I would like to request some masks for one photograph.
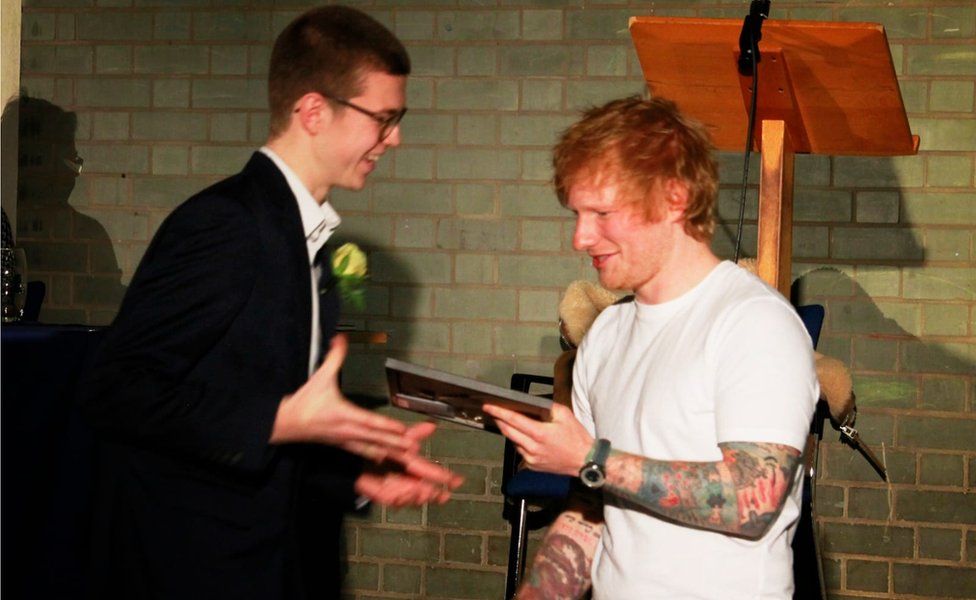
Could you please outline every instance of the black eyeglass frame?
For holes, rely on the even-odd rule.
[[[84,165],[84,159],[79,155],[76,152],[71,158],[66,157],[62,159],[65,166],[67,166],[75,175],[79,175],[82,173]]]
[[[336,97],[323,92],[319,92],[325,97],[339,104],[353,109],[371,118],[380,125],[379,137],[377,143],[384,141],[400,123],[407,111],[406,106],[384,117],[382,112],[374,112],[342,98]]]

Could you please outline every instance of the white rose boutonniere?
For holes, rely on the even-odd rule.
[[[341,298],[360,311],[365,308],[365,287],[368,276],[367,261],[365,253],[354,243],[346,243],[339,247],[332,255],[332,272],[336,279]]]

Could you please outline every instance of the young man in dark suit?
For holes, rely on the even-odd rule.
[[[239,173],[191,197],[166,219],[146,252],[90,372],[81,404],[102,441],[95,533],[95,598],[302,598],[338,596],[340,515],[364,498],[396,506],[445,501],[461,478],[417,455],[421,441],[433,432],[433,424],[407,425],[354,406],[340,392],[336,379],[348,345],[342,336],[333,337],[339,307],[335,289],[318,283],[321,273],[315,257],[341,219],[326,201],[331,188],[360,189],[384,151],[399,144],[409,60],[404,47],[384,26],[355,9],[333,6],[310,10],[288,25],[274,44],[269,72],[270,138]]]

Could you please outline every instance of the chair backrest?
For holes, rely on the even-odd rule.
[[[816,457],[825,419],[829,417],[829,412],[824,401],[819,401],[811,425],[811,441],[808,445],[808,451],[812,451],[814,456],[808,459],[809,465],[805,468],[803,494],[801,504],[801,513],[792,542],[794,583],[795,589],[794,598],[822,598],[824,590],[820,550],[814,525],[814,495]],[[811,338],[813,349],[817,348],[826,310],[820,305],[805,305],[795,307]]]
[[[533,384],[552,386],[553,382],[553,377],[526,373],[514,373],[511,378],[509,387],[513,390],[525,393],[529,393]],[[518,470],[520,458],[518,453],[511,441],[506,438],[505,443],[503,466],[503,490]]]
[[[39,317],[40,311],[46,292],[46,286],[44,282],[40,281],[31,281],[26,284],[23,310],[22,315],[22,321],[27,322],[37,322]]]
[[[825,315],[825,308],[821,305],[803,305],[795,308],[810,336],[814,348],[817,347]]]

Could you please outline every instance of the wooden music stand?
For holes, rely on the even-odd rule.
[[[916,154],[919,138],[911,134],[883,26],[878,24],[766,20],[762,28],[756,122],[762,124],[752,140],[753,149],[762,151],[757,259],[759,276],[789,298],[791,279],[792,207],[794,153],[889,156]],[[629,27],[644,75],[652,94],[674,100],[683,112],[705,122],[719,150],[741,151],[745,146],[752,78],[740,76],[737,67],[742,20],[662,17],[632,17]]]

